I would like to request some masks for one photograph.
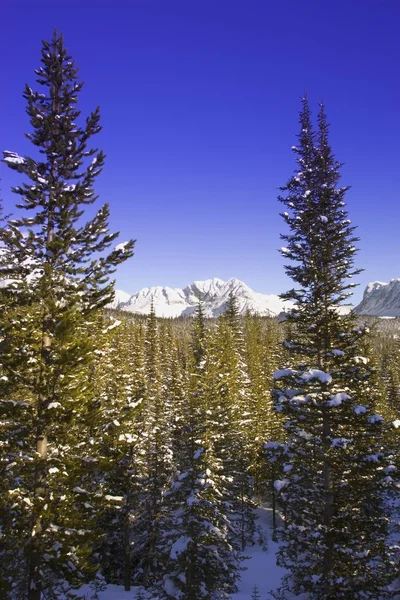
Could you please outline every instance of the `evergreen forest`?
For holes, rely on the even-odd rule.
[[[262,575],[269,598],[279,600],[384,600],[397,597],[400,564],[399,539],[400,323],[346,314],[338,308],[349,302],[360,268],[357,262],[358,237],[346,209],[346,186],[340,185],[340,165],[331,148],[325,106],[319,105],[314,119],[306,96],[302,99],[292,173],[281,187],[283,257],[294,287],[281,295],[295,306],[281,319],[240,312],[233,294],[217,319],[206,318],[201,301],[193,318],[158,319],[153,308],[147,317],[109,309],[114,296],[114,276],[119,265],[133,257],[135,240],[120,242],[109,227],[110,209],[96,195],[96,183],[106,159],[94,140],[101,129],[99,108],[81,116],[79,100],[83,85],[61,35],[56,32],[50,42],[43,42],[34,87],[26,85],[23,94],[30,123],[27,134],[32,154],[4,151],[3,163],[16,172],[20,182],[13,190],[16,203],[12,216],[1,213],[0,366],[0,598],[6,600],[98,599],[111,586],[119,586],[136,599],[225,600],[237,593],[249,549],[259,547],[265,556],[277,547],[276,563],[285,573],[278,588],[272,589],[267,565]],[[267,600],[256,581],[250,598]],[[268,511],[269,530],[260,526],[260,510]]]

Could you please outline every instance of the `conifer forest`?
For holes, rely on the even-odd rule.
[[[347,187],[341,183],[341,165],[331,147],[328,120],[323,104],[312,111],[307,96],[301,100],[298,132],[293,131],[293,170],[280,187],[282,255],[293,286],[281,296],[294,304],[282,319],[240,312],[233,293],[220,317],[208,319],[200,301],[194,316],[174,319],[157,318],[154,309],[146,316],[109,309],[114,296],[114,275],[119,265],[134,258],[135,240],[121,242],[109,226],[110,206],[97,197],[96,181],[106,161],[95,140],[101,129],[100,109],[85,115],[80,106],[81,80],[61,34],[55,33],[49,42],[43,42],[31,88],[26,84],[23,95],[30,126],[27,132],[31,154],[4,151],[3,166],[15,171],[20,183],[12,189],[16,207],[11,216],[1,212],[0,366],[0,598],[6,600],[140,599],[157,600],[273,599],[278,600],[380,600],[400,598],[400,451],[400,321],[384,321],[338,310],[349,300],[362,266],[357,263],[358,236],[346,210]],[[240,586],[250,571],[255,552],[259,572],[247,594]],[[280,572],[278,583],[270,577],[275,568]]]

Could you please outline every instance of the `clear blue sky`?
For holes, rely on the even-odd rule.
[[[136,256],[118,271],[117,287],[130,292],[152,285],[182,286],[196,279],[237,277],[262,293],[279,293],[289,287],[278,251],[283,223],[278,214],[277,188],[285,183],[295,166],[291,148],[298,130],[299,98],[306,89],[313,108],[323,98],[332,127],[331,139],[337,158],[345,163],[342,182],[353,186],[347,197],[350,215],[361,237],[358,264],[364,268],[356,301],[367,281],[400,277],[400,76],[399,0],[158,0],[16,0],[2,3],[0,10],[1,93],[0,98],[0,147],[26,154],[31,150],[23,132],[30,130],[21,93],[25,82],[34,85],[33,70],[39,66],[41,39],[49,39],[55,27],[64,32],[66,44],[80,69],[80,76],[86,83],[81,101],[83,113],[101,105],[103,131],[96,141],[107,154],[106,166],[97,187],[102,201],[111,203],[112,227],[121,231],[121,239],[137,238]],[[9,190],[14,175],[1,165],[2,193],[7,209],[15,202]]]

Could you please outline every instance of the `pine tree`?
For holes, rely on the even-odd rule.
[[[164,387],[164,376],[162,365],[159,324],[156,317],[153,302],[150,313],[147,319],[145,338],[145,365],[146,400],[143,413],[144,428],[143,433],[145,472],[141,488],[140,504],[135,515],[135,525],[133,533],[134,541],[134,552],[136,563],[134,578],[148,587],[152,585],[162,577],[163,564],[158,550],[160,542],[161,531],[160,527],[163,508],[164,496],[173,471],[171,412],[171,407],[168,396],[168,391]]]
[[[113,321],[103,332],[102,355],[96,370],[96,379],[101,381],[97,394],[100,402],[100,413],[93,436],[96,448],[94,453],[99,465],[99,488],[103,510],[97,526],[104,533],[98,551],[102,573],[109,583],[122,584],[128,592],[132,582],[134,569],[132,557],[133,532],[132,523],[136,506],[140,504],[142,482],[145,474],[143,434],[143,415],[145,400],[144,359],[144,339],[142,323],[133,323],[126,318],[121,321]]]
[[[10,221],[2,236],[7,255],[14,257],[3,273],[12,281],[7,290],[7,301],[15,305],[27,322],[32,335],[24,340],[24,356],[19,355],[15,342],[21,325],[10,318],[5,325],[4,373],[29,391],[29,401],[35,410],[31,429],[33,468],[29,501],[30,533],[20,539],[26,545],[27,567],[25,590],[18,597],[39,600],[43,591],[47,598],[57,596],[68,583],[76,585],[84,576],[80,568],[88,566],[90,551],[86,537],[81,533],[87,513],[79,487],[69,480],[77,475],[78,460],[69,476],[62,465],[71,447],[82,447],[87,442],[76,424],[84,417],[91,393],[87,376],[97,343],[89,333],[96,313],[112,299],[114,283],[108,279],[118,265],[133,254],[133,241],[121,244],[109,253],[104,254],[118,235],[108,231],[109,207],[105,204],[90,221],[83,222],[85,206],[93,204],[97,199],[93,186],[104,165],[104,153],[88,145],[91,137],[101,130],[99,108],[90,114],[83,126],[79,125],[78,97],[83,84],[78,81],[76,65],[66,51],[62,37],[55,32],[51,42],[43,42],[41,67],[36,71],[41,92],[25,87],[24,95],[32,128],[27,137],[39,152],[37,158],[23,157],[8,151],[4,153],[4,163],[30,180],[12,190],[22,198],[18,208],[31,214]],[[68,481],[68,510],[62,515],[58,507],[64,504],[63,477]],[[27,353],[34,368],[25,369]],[[74,423],[69,433],[67,424]]]
[[[256,584],[253,589],[252,596],[251,595],[251,600],[261,600],[261,598],[258,586]]]
[[[238,566],[238,554],[232,545],[230,531],[231,527],[221,489],[225,487],[219,463],[215,456],[212,436],[210,434],[210,420],[211,406],[207,392],[207,384],[209,358],[203,311],[200,304],[193,325],[191,352],[188,362],[188,378],[185,395],[181,398],[179,412],[179,449],[175,458],[176,470],[169,489],[165,496],[164,535],[163,551],[167,566],[164,586],[165,596],[185,600],[206,600],[212,597],[226,598],[235,588]]]
[[[249,376],[249,386],[250,394],[248,412],[249,421],[247,429],[247,438],[246,443],[250,449],[250,469],[253,479],[255,496],[260,500],[266,494],[265,483],[270,481],[270,464],[265,460],[264,445],[270,441],[280,439],[282,428],[281,420],[274,410],[271,395],[272,374],[277,369],[278,333],[277,324],[271,319],[265,324],[260,316],[247,314],[245,318],[244,325],[244,331],[245,345],[244,354]]]
[[[307,99],[303,99],[299,145],[294,148],[299,168],[283,189],[287,194],[280,198],[289,211],[282,213],[291,233],[281,236],[288,243],[281,253],[295,264],[286,266],[287,273],[299,287],[282,295],[296,303],[289,318],[291,336],[285,343],[293,357],[287,368],[276,372],[275,407],[284,415],[288,441],[285,447],[284,478],[275,483],[286,504],[287,525],[278,558],[280,564],[289,569],[290,575],[285,578],[279,597],[284,597],[287,590],[297,594],[307,592],[312,600],[363,599],[385,597],[384,586],[391,574],[385,552],[386,519],[379,508],[384,450],[382,443],[382,417],[374,413],[374,390],[367,357],[361,355],[362,339],[368,332],[367,328],[358,326],[353,315],[341,316],[336,308],[346,301],[354,285],[350,280],[360,271],[354,267],[355,242],[354,230],[347,217],[344,200],[347,187],[338,187],[340,164],[335,160],[328,142],[328,127],[323,105],[319,113],[317,132],[313,131]]]
[[[247,366],[245,362],[245,345],[237,299],[231,294],[228,303],[226,312],[220,317],[215,336],[214,356],[217,372],[214,421],[215,435],[215,450],[217,458],[221,461],[221,472],[226,483],[225,488],[227,513],[231,516],[232,529],[235,533],[237,547],[243,551],[246,545],[254,542],[255,524],[256,519],[253,500],[253,481],[250,470],[251,464],[252,418],[250,408],[251,403],[250,384]]]

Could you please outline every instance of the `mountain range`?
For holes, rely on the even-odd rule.
[[[205,316],[210,317],[215,317],[224,312],[231,292],[237,300],[240,313],[249,311],[265,316],[274,316],[289,309],[293,304],[281,300],[277,295],[266,295],[255,292],[249,288],[246,284],[235,278],[224,281],[217,278],[201,281],[196,281],[184,288],[157,287],[145,288],[135,294],[130,295],[125,292],[116,290],[114,302],[109,307],[136,313],[149,314],[152,301],[153,302],[156,315],[160,317],[169,317],[188,316],[195,312],[200,300],[202,300]]]
[[[293,303],[287,301],[283,301],[276,295],[267,295],[255,292],[244,283],[236,278],[232,278],[227,281],[216,278],[203,281],[196,281],[182,289],[158,286],[149,288],[145,288],[132,295],[116,289],[114,302],[108,307],[135,313],[146,314],[150,312],[151,303],[153,302],[156,315],[160,317],[175,317],[192,315],[201,299],[206,317],[216,317],[226,309],[228,299],[231,293],[236,297],[240,313],[244,313],[248,310],[263,316],[276,316],[290,309]],[[357,314],[384,317],[395,317],[400,316],[400,279],[393,279],[389,283],[379,282],[372,282],[366,287],[361,303],[353,309]],[[349,312],[353,307],[345,307],[340,308],[341,313]]]
[[[400,317],[400,279],[393,279],[388,283],[378,281],[372,282],[366,287],[361,303],[355,309],[356,314],[386,317]]]

